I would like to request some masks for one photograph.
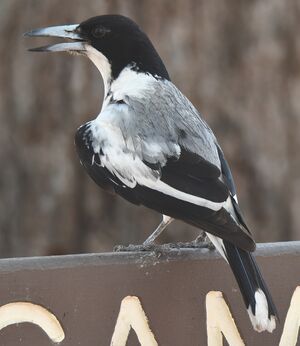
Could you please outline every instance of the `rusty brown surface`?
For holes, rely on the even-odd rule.
[[[270,288],[279,311],[281,322],[273,334],[265,333],[259,334],[253,331],[250,323],[239,291],[228,266],[216,253],[205,250],[175,250],[158,256],[152,253],[111,253],[32,258],[6,259],[0,261],[0,305],[15,301],[29,301],[46,307],[56,315],[64,329],[67,338],[59,345],[66,346],[104,346],[109,345],[122,299],[128,295],[135,295],[139,297],[159,345],[164,346],[206,345],[205,296],[209,290],[221,290],[224,294],[241,334],[247,345],[276,345],[279,341],[285,317],[293,291],[300,282],[300,242],[258,245],[257,258],[265,278]],[[7,327],[0,332],[0,346],[30,346],[35,345],[42,346],[53,345],[44,332],[36,326],[28,324],[22,324]],[[135,335],[131,333],[127,345],[132,346],[139,345]]]

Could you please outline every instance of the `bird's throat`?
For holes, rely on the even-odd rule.
[[[92,61],[97,68],[101,74],[103,80],[104,88],[104,95],[107,95],[108,92],[111,84],[112,78],[112,74],[111,65],[107,58],[99,51],[90,45],[86,45],[86,54],[88,58]]]

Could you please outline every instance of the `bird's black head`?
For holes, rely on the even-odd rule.
[[[92,46],[103,54],[111,63],[113,76],[115,79],[125,66],[132,65],[139,70],[168,79],[169,77],[165,67],[161,59],[146,34],[139,28],[137,24],[130,19],[120,15],[104,15],[91,18],[79,25],[78,29],[79,33],[89,41]]]
[[[76,42],[61,44],[33,49],[36,51],[65,51],[78,52],[85,55],[89,45],[104,55],[109,62],[113,79],[117,78],[120,73],[125,67],[130,66],[138,71],[145,72],[157,77],[169,80],[169,75],[161,59],[146,34],[139,28],[137,24],[130,19],[120,15],[103,15],[88,19],[80,24],[52,27],[34,30],[25,34],[28,36],[51,36],[62,37],[71,39]]]

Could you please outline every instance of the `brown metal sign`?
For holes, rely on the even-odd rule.
[[[228,266],[215,252],[204,249],[174,250],[158,255],[154,253],[112,253],[33,258],[5,259],[0,261],[0,345],[46,346],[56,344],[64,346],[94,346],[123,345],[134,346],[138,345],[149,346],[155,345],[168,346],[198,346],[207,345],[206,297],[210,291],[222,291],[228,310],[232,315],[239,335],[245,345],[279,345],[286,315],[290,305],[293,292],[300,283],[300,242],[258,245],[257,258],[265,278],[272,292],[281,320],[273,334],[254,332],[248,318],[239,290]],[[289,325],[293,324],[293,316],[291,311]],[[214,310],[210,311],[210,319],[214,317]]]

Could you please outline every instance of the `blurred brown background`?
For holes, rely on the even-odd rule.
[[[0,115],[1,119],[0,134],[0,257],[54,254],[111,250],[114,244],[141,243],[160,221],[160,216],[151,211],[133,206],[117,197],[106,195],[87,176],[80,165],[73,146],[73,137],[77,127],[98,114],[102,96],[100,75],[87,59],[59,54],[35,54],[25,51],[29,47],[50,42],[23,38],[22,33],[33,28],[58,24],[77,23],[97,14],[116,13],[130,16],[148,33],[165,62],[173,81],[196,105],[215,132],[225,152],[234,174],[243,211],[257,241],[295,240],[300,238],[300,45],[300,2],[295,0],[230,1],[218,0],[85,0],[0,0]],[[162,241],[192,240],[199,231],[176,221],[161,238]]]

